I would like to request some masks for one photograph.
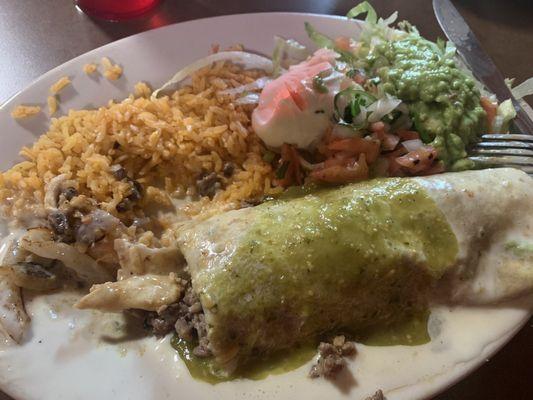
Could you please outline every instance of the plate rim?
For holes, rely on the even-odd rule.
[[[6,112],[7,106],[12,105],[16,98],[25,92],[31,89],[31,87],[46,79],[63,68],[94,52],[107,48],[112,48],[116,46],[120,46],[122,42],[128,41],[147,34],[157,34],[154,32],[160,32],[174,27],[180,25],[199,23],[216,20],[220,20],[229,18],[266,15],[293,16],[307,16],[318,17],[328,19],[348,20],[346,16],[322,14],[318,13],[294,12],[273,11],[273,12],[237,13],[207,17],[198,18],[174,23],[150,29],[127,36],[110,42],[94,48],[76,56],[48,70],[28,83],[11,95],[4,101],[0,105],[0,112]],[[361,20],[354,21],[365,22]]]
[[[111,49],[118,47],[131,40],[135,40],[140,37],[147,35],[159,35],[166,30],[170,30],[177,26],[192,25],[212,21],[229,19],[230,18],[240,18],[264,16],[277,16],[290,17],[292,16],[300,18],[307,16],[328,20],[337,20],[348,22],[349,18],[339,15],[332,15],[317,13],[276,11],[271,12],[237,13],[199,18],[177,22],[159,27],[150,29],[130,35],[94,48],[76,56],[50,69],[31,81],[0,104],[0,113],[9,112],[8,108],[12,106],[16,101],[18,97],[30,90],[37,84],[46,80],[66,67],[79,63],[81,59],[103,49]],[[451,378],[437,384],[435,389],[430,391],[432,396],[445,392],[449,388],[469,376],[474,372],[485,362],[485,358],[493,356],[509,343],[512,339],[527,323],[533,314],[529,309],[528,314],[522,321],[507,332],[504,338],[500,338],[488,344],[479,355],[477,359],[473,362],[469,361],[463,371],[456,374]],[[0,388],[0,394],[4,393],[9,394],[8,390]],[[360,20],[354,20],[358,23],[365,22]],[[450,376],[447,372],[445,375]]]

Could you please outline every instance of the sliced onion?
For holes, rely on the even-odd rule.
[[[347,125],[337,124],[333,127],[332,131],[332,135],[337,137],[346,138],[350,138],[355,136],[359,136],[358,131],[353,128],[354,127]]]
[[[298,42],[292,39],[285,39],[276,35],[274,39],[275,43],[275,47],[272,58],[273,64],[273,75],[276,77],[280,75],[284,69],[288,68],[292,65],[297,64],[305,60],[310,54],[309,50],[304,46]]]
[[[379,99],[368,107],[368,111],[372,113],[369,115],[368,121],[371,123],[379,121],[386,115],[393,111],[395,109],[401,104],[402,101],[387,94],[384,98]]]
[[[220,94],[235,95],[243,93],[243,92],[263,89],[267,83],[269,83],[272,79],[266,76],[257,79],[253,82],[233,88],[224,90],[219,92]]]
[[[353,119],[352,124],[352,125],[357,126],[357,127],[366,125],[366,122],[368,113],[368,109],[364,106],[360,106],[360,113]]]
[[[410,151],[415,151],[424,146],[424,143],[419,139],[411,139],[413,140],[408,140],[404,141],[401,143],[405,148],[407,151],[412,152]]]
[[[304,159],[303,157],[299,156],[300,164],[304,170],[311,171],[317,168],[319,164],[313,164]]]
[[[219,52],[200,59],[179,70],[172,78],[161,87],[153,92],[152,99],[156,99],[160,92],[167,89],[172,86],[177,85],[198,70],[218,61],[228,60],[241,65],[247,68],[261,69],[270,74],[272,71],[272,61],[266,57],[251,53],[242,51],[226,51],[224,52]]]
[[[260,95],[257,93],[251,93],[239,98],[235,100],[235,104],[244,105],[254,104],[258,104],[259,102]]]

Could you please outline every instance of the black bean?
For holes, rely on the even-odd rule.
[[[114,177],[118,180],[122,180],[126,178],[127,177],[127,173],[125,169],[123,168],[119,168],[114,171],[113,172]]]
[[[63,235],[67,233],[70,229],[68,218],[65,213],[59,211],[56,211],[49,213],[47,219],[54,233],[58,235]]]
[[[202,196],[207,196],[211,198],[216,194],[217,190],[221,188],[221,178],[215,173],[213,172],[206,175],[202,174],[198,180],[197,179],[196,185],[198,192]]]
[[[223,167],[222,173],[223,171],[224,176],[228,178],[232,176],[235,170],[235,164],[231,162],[227,162]]]
[[[130,210],[132,205],[130,200],[128,199],[124,199],[116,205],[116,208],[117,212],[122,213],[127,211]]]
[[[73,198],[77,196],[78,196],[78,191],[73,187],[66,187],[62,192],[63,195],[67,201],[69,201]]]
[[[115,149],[115,150],[119,148],[120,148],[120,143],[117,141],[116,140],[113,144],[113,149]]]
[[[130,180],[130,182],[132,186],[130,195],[128,197],[129,200],[133,202],[139,201],[142,197],[143,192],[143,188],[141,184],[138,182],[134,180]]]

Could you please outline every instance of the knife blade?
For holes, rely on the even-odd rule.
[[[433,0],[433,8],[439,24],[447,37],[455,45],[459,55],[472,72],[474,76],[496,95],[497,100],[501,102],[510,98],[517,113],[517,115],[513,122],[517,130],[523,133],[533,134],[533,122],[513,95],[508,87],[505,83],[504,78],[492,60],[484,50],[475,35],[454,5],[448,0]]]

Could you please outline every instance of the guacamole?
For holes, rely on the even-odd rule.
[[[471,167],[466,157],[466,146],[476,141],[477,137],[486,127],[486,114],[480,104],[480,94],[473,80],[458,68],[454,59],[435,44],[415,35],[410,35],[400,40],[384,42],[374,47],[365,58],[369,75],[379,77],[385,91],[401,99],[407,104],[415,128],[420,134],[423,141],[432,145],[438,150],[439,157],[446,165],[448,169],[459,170]]]

